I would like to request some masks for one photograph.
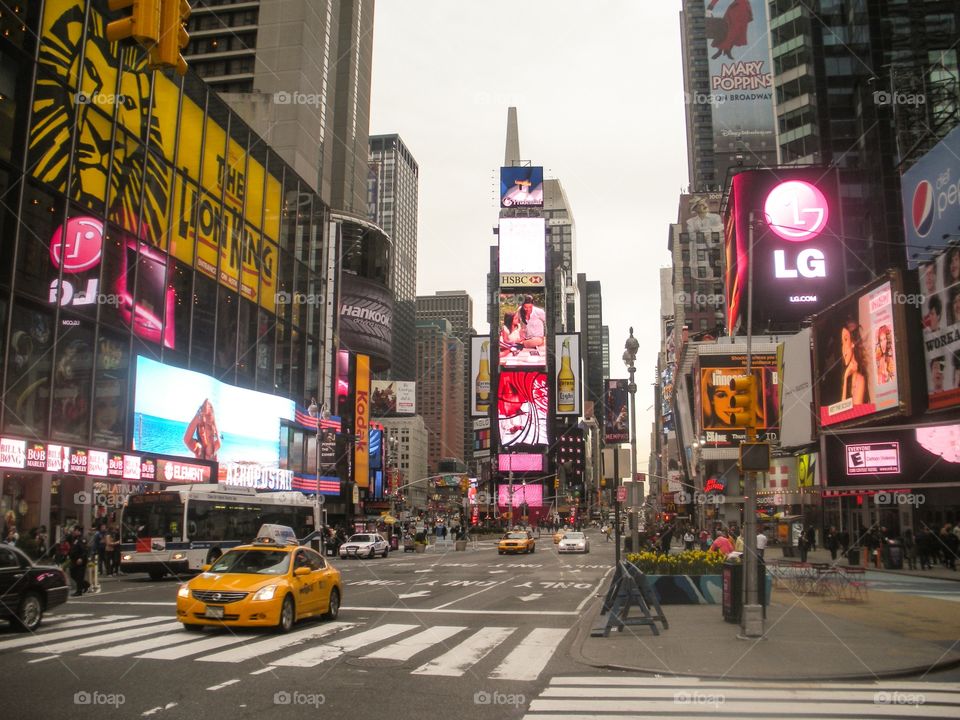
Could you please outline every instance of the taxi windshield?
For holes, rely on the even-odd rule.
[[[286,573],[289,567],[290,553],[276,550],[258,550],[239,550],[227,552],[210,568],[210,572],[279,575]]]
[[[527,534],[524,532],[514,532],[508,533],[505,537],[505,539],[527,539]]]

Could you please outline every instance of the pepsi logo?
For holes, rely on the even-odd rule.
[[[932,184],[927,180],[922,180],[917,185],[914,191],[912,203],[912,221],[914,229],[919,237],[926,237],[933,225],[934,219],[934,190]]]

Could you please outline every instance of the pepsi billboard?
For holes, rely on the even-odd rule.
[[[752,275],[754,304],[752,317],[754,332],[798,330],[801,321],[843,298],[845,287],[844,254],[845,248],[836,172],[831,168],[809,167],[754,170],[739,173],[733,177],[724,217],[724,236],[726,260],[725,290],[727,305],[727,324],[730,334],[746,332],[748,281]],[[753,273],[749,272],[751,215],[753,219]]]
[[[901,187],[906,243],[908,247],[908,261],[911,268],[917,267],[917,260],[910,257],[920,248],[940,249],[945,247],[951,238],[955,238],[960,227],[960,126],[927,153],[901,177]]]

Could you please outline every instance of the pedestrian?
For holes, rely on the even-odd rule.
[[[826,548],[830,551],[832,560],[836,561],[839,548],[839,539],[835,527],[831,526],[828,531],[825,541]]]
[[[798,541],[798,546],[800,553],[800,559],[801,563],[806,563],[809,546],[808,533],[804,531],[800,533]]]
[[[661,536],[659,544],[660,546],[660,552],[665,555],[669,555],[671,547],[673,531],[673,527],[668,527]]]
[[[81,526],[75,526],[73,530],[73,540],[71,544],[69,554],[70,570],[70,574],[75,584],[75,591],[74,596],[80,596],[89,588],[89,584],[86,579],[86,570],[88,562],[88,545]]]
[[[756,541],[757,555],[761,562],[765,560],[765,551],[768,543],[768,539],[766,533],[766,528],[764,525],[759,527]]]
[[[16,514],[11,510],[5,514],[3,531],[0,534],[0,541],[12,545],[16,545],[19,539],[19,534],[16,525]]]
[[[700,548],[704,552],[708,550],[710,546],[711,542],[711,537],[709,532],[705,528],[701,529],[699,534]]]
[[[611,542],[611,528],[609,524],[605,524],[602,530],[606,538],[607,543]]]
[[[808,545],[810,550],[816,552],[816,529],[811,525],[807,527],[808,541]]]
[[[114,534],[111,530],[107,530],[104,535],[103,548],[104,569],[107,576],[115,575],[118,569],[114,564],[114,554],[117,543]]]
[[[690,527],[685,530],[683,537],[684,546],[686,551],[690,551],[694,549],[695,537]]]
[[[734,546],[731,542],[728,537],[727,531],[721,530],[717,538],[713,542],[709,549],[710,552],[719,552],[725,556],[725,557],[734,551]]]
[[[919,557],[921,570],[932,569],[930,548],[931,542],[931,534],[928,528],[925,526],[916,533],[916,549]]]
[[[957,565],[958,549],[960,549],[960,540],[954,532],[952,525],[947,525],[945,534],[943,538],[944,546],[944,554],[946,558],[946,568],[957,571]]]
[[[93,537],[91,551],[97,565],[97,570],[99,574],[104,574],[105,559],[104,554],[105,550],[106,528],[105,524],[100,523]]]
[[[905,556],[910,570],[916,570],[917,548],[917,539],[913,531],[908,528],[903,532],[902,539]]]

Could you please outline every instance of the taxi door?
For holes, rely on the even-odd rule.
[[[296,551],[294,558],[292,582],[295,596],[298,616],[303,616],[316,612],[319,607],[319,590],[316,575],[306,549],[301,548]],[[304,574],[298,574],[299,568],[305,568],[308,572]]]
[[[317,605],[315,611],[319,613],[325,613],[329,605],[329,599],[331,591],[334,586],[334,572],[331,567],[321,555],[309,549],[305,551],[314,571],[312,575],[317,591]]]

